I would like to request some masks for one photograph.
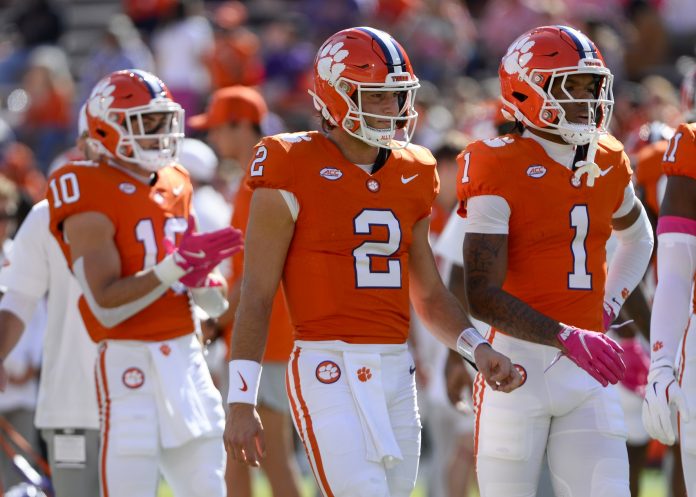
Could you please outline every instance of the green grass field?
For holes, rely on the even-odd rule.
[[[667,497],[666,485],[661,471],[651,469],[644,472],[640,497]],[[255,488],[254,497],[272,497],[270,487],[264,477],[260,475],[257,479],[258,483]],[[314,482],[308,477],[304,479],[303,493],[303,497],[316,497]],[[174,497],[171,491],[163,481],[157,497]],[[428,497],[423,484],[419,483],[411,497]],[[478,497],[478,492],[472,491],[468,497]]]

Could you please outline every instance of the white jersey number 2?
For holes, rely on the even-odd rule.
[[[397,257],[392,257],[399,249],[402,235],[399,221],[391,210],[366,209],[360,212],[354,219],[354,234],[359,235],[368,235],[372,233],[373,227],[380,226],[386,227],[388,235],[387,241],[378,241],[370,240],[364,242],[353,250],[356,284],[357,288],[402,288],[402,277],[401,262]],[[387,258],[387,269],[383,271],[374,271],[371,266],[371,258]]]
[[[573,272],[568,273],[568,287],[572,289],[588,290],[592,288],[592,276],[587,270],[587,252],[585,242],[588,234],[589,224],[589,217],[587,205],[581,204],[573,206],[570,212],[570,225],[575,231],[575,235],[571,243],[571,252],[573,259]]]

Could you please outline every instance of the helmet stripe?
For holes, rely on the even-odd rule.
[[[145,84],[151,95],[153,99],[160,95],[165,91],[159,79],[150,73],[142,70],[135,69],[130,71],[140,77]]]
[[[358,29],[370,35],[377,43],[383,51],[390,72],[397,73],[406,72],[406,59],[401,49],[392,37],[385,32],[369,27],[360,27]]]
[[[581,32],[573,28],[566,26],[557,26],[561,31],[566,33],[571,38],[575,44],[581,59],[588,58],[598,58],[597,52],[594,44],[588,37]]]

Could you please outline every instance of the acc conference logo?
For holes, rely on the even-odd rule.
[[[342,177],[343,173],[340,169],[327,167],[321,170],[319,174],[325,179],[333,181],[337,180]]]
[[[546,174],[547,170],[543,165],[536,164],[528,167],[527,171],[527,175],[533,178],[540,178],[544,176]]]

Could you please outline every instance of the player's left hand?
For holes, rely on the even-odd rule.
[[[670,445],[674,444],[676,437],[672,424],[671,405],[677,406],[682,421],[688,421],[690,417],[690,412],[686,398],[676,379],[671,361],[662,359],[652,363],[648,377],[648,383],[642,409],[642,420],[646,430],[652,438],[659,440],[663,444]]]
[[[489,344],[483,344],[476,347],[474,354],[475,362],[479,372],[483,375],[484,379],[493,390],[509,393],[522,385],[523,381],[522,377],[508,357],[496,351]]]

